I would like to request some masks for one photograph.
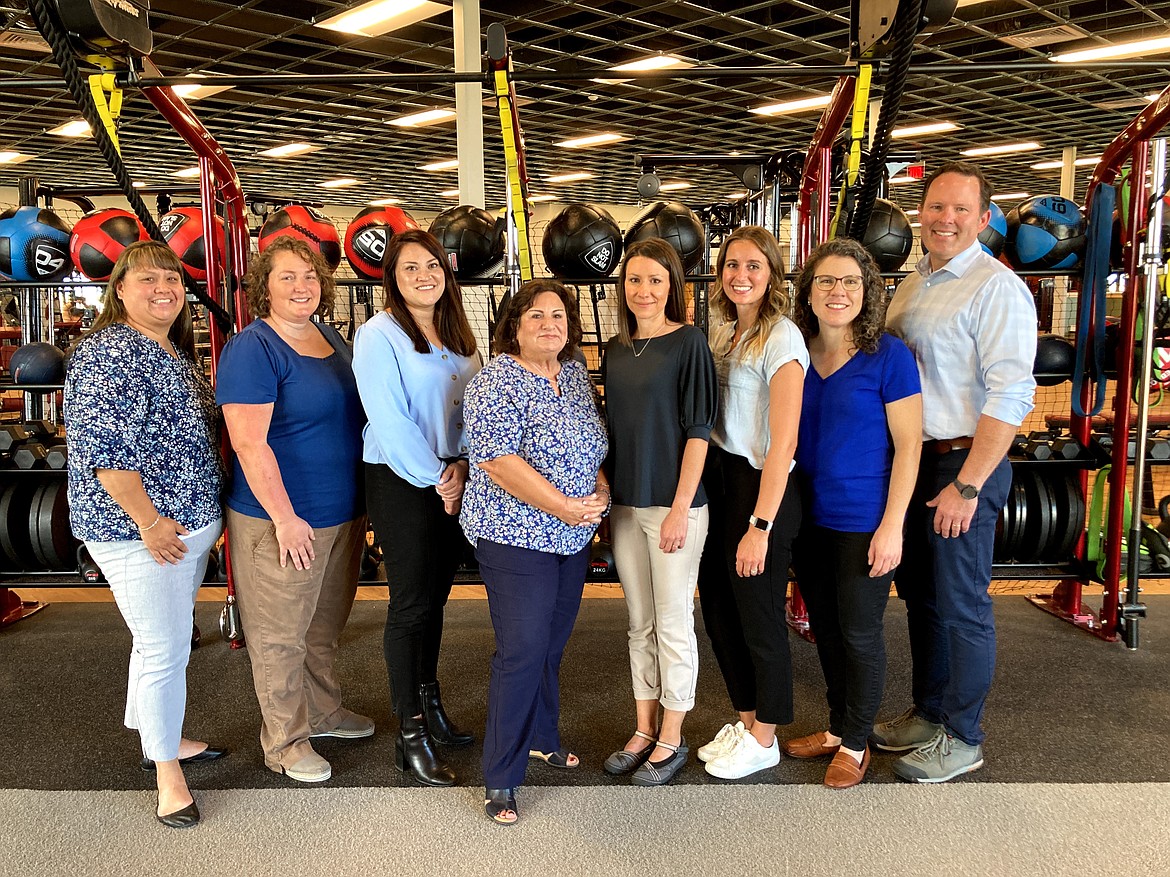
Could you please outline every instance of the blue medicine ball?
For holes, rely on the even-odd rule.
[[[70,229],[53,211],[32,206],[26,206],[7,210],[0,216],[0,275],[17,282],[50,283],[57,282],[69,274],[73,267],[69,251]]]
[[[1008,259],[1017,270],[1070,269],[1079,263],[1085,244],[1085,219],[1077,204],[1060,196],[1049,195],[1030,198],[1022,202],[1007,215],[1007,231],[1005,251]]]
[[[15,384],[59,384],[64,382],[64,353],[52,343],[36,342],[23,345],[14,352],[8,368]]]
[[[990,203],[991,216],[987,226],[979,233],[978,238],[984,251],[997,259],[1003,252],[1008,230],[1007,219],[1001,208],[994,201]]]

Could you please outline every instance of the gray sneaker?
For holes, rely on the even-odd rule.
[[[892,752],[905,752],[926,745],[943,729],[943,725],[930,722],[916,713],[913,706],[891,721],[876,724],[869,735],[870,741],[879,749]]]
[[[980,768],[983,764],[982,745],[971,745],[940,730],[936,737],[926,745],[896,760],[893,765],[893,772],[902,779],[918,783],[942,783]]]

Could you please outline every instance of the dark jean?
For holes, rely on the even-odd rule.
[[[898,595],[906,603],[912,660],[912,691],[916,710],[929,721],[945,724],[951,733],[970,745],[981,744],[984,738],[981,722],[985,702],[991,687],[995,667],[996,635],[989,589],[997,518],[1006,502],[1011,483],[1011,466],[1005,457],[983,485],[969,532],[945,540],[933,530],[934,509],[925,505],[956,478],[969,451],[956,450],[940,456],[924,452],[918,479],[909,509],[903,560],[894,577]]]
[[[486,788],[510,788],[523,784],[530,749],[550,753],[561,748],[559,732],[559,671],[561,660],[579,610],[590,553],[588,546],[573,555],[559,555],[478,539],[475,552],[485,584],[496,649],[492,657],[482,765]]]
[[[845,747],[859,752],[864,749],[882,698],[887,668],[883,624],[893,573],[874,578],[869,577],[868,551],[873,534],[838,531],[805,523],[794,551],[794,570],[805,602],[825,681],[829,713],[829,732],[841,738]]]
[[[772,526],[764,570],[758,576],[740,577],[735,573],[735,558],[739,542],[745,534],[758,496],[761,473],[746,459],[711,446],[702,480],[708,495],[710,514],[708,537],[700,565],[698,588],[705,626],[735,711],[757,713],[757,720],[769,724],[787,724],[793,720],[791,659],[786,618],[786,604],[792,546],[801,522],[801,504],[798,490],[791,478]]]
[[[389,591],[389,599],[383,646],[389,677],[393,712],[400,719],[422,714],[419,685],[436,681],[442,636],[444,608],[450,593],[457,566],[471,550],[459,526],[458,518],[444,512],[442,500],[433,487],[418,488],[401,478],[384,464],[365,464],[367,506],[373,529],[382,549]]]

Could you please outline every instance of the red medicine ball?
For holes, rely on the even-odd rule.
[[[165,241],[178,256],[186,271],[194,280],[206,280],[206,248],[203,235],[202,212],[199,207],[181,207],[164,214],[158,222]],[[215,215],[212,226],[216,229],[213,242],[213,257],[222,264],[225,248],[225,227],[222,219]]]
[[[149,234],[134,214],[129,211],[118,208],[106,208],[92,211],[84,215],[74,226],[70,240],[69,248],[73,263],[85,276],[94,281],[105,281],[109,279],[116,261],[124,249],[132,243],[149,240]]]
[[[383,276],[382,262],[390,235],[399,233],[408,229],[419,229],[419,225],[409,213],[397,207],[387,206],[383,207],[368,207],[357,214],[347,227],[344,242],[345,255],[356,274],[363,279],[380,280]]]
[[[329,219],[313,208],[293,203],[277,211],[266,220],[261,229],[259,240],[259,248],[262,253],[278,236],[290,235],[306,242],[320,253],[333,272],[341,261],[341,245],[337,229]]]

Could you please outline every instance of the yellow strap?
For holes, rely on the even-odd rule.
[[[494,77],[495,91],[497,99],[505,157],[508,188],[508,202],[512,212],[517,232],[517,254],[521,283],[533,279],[532,260],[527,223],[527,209],[520,172],[518,150],[511,101],[511,92],[507,70],[496,70]]]
[[[122,106],[123,91],[116,85],[114,74],[110,73],[94,74],[89,77],[90,90],[98,113],[109,136],[120,153],[120,146],[117,133],[117,122]]]
[[[862,140],[865,134],[865,128],[872,74],[872,64],[863,64],[859,66],[855,89],[853,113],[850,133],[851,143],[845,174],[838,199],[837,208],[830,227],[829,238],[835,238],[838,233],[838,226],[843,217],[848,192],[856,183],[860,169]]]

